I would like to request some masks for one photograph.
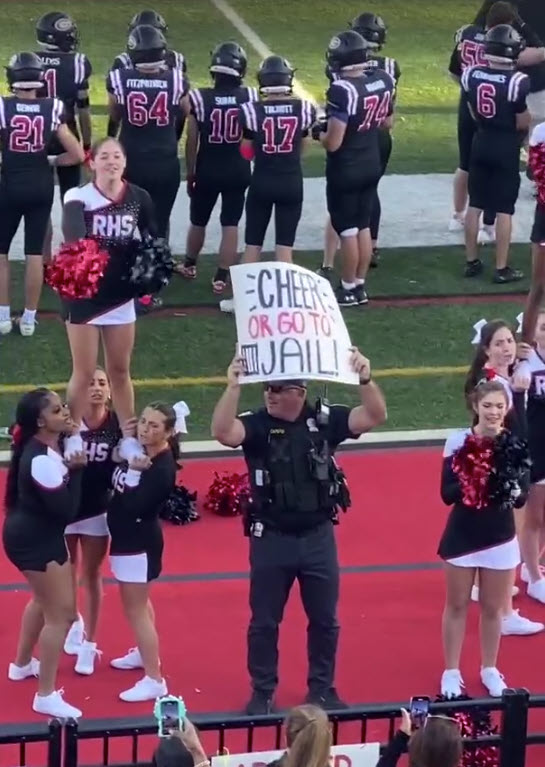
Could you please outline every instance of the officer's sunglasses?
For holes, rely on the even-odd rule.
[[[279,394],[286,391],[295,390],[304,390],[304,387],[295,386],[291,385],[287,386],[268,384],[264,384],[264,391],[273,393],[274,394]]]

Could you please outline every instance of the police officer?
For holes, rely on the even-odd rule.
[[[211,428],[213,437],[226,446],[243,448],[250,478],[252,499],[245,518],[246,533],[250,538],[250,599],[251,617],[248,633],[248,668],[254,692],[245,710],[248,715],[271,713],[274,691],[278,681],[278,630],[293,582],[299,580],[303,606],[308,618],[308,701],[330,711],[345,708],[334,687],[334,676],[339,627],[336,614],[339,589],[339,570],[333,526],[336,522],[339,509],[345,509],[351,504],[344,476],[335,462],[334,453],[339,444],[349,438],[355,438],[383,422],[387,416],[383,394],[371,378],[369,361],[354,347],[351,364],[360,377],[360,404],[352,409],[339,405],[330,406],[321,399],[314,408],[307,400],[306,382],[299,380],[270,381],[264,385],[264,408],[237,416],[243,360],[236,355],[227,372],[227,387],[214,411]]]

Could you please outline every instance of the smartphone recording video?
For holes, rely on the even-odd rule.
[[[180,705],[178,700],[162,700],[160,703],[160,723],[161,735],[166,736],[173,730],[180,730],[182,723],[180,719]]]
[[[415,696],[411,698],[410,707],[410,715],[412,724],[415,729],[422,728],[429,713],[430,702],[430,698],[426,696]]]

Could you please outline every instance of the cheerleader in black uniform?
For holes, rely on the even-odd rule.
[[[122,279],[125,275],[126,265],[121,251],[115,251],[107,265],[96,295],[91,299],[63,301],[63,316],[65,320],[72,357],[73,368],[67,391],[72,417],[79,427],[87,399],[88,387],[96,368],[100,339],[103,345],[108,376],[111,384],[113,404],[122,424],[134,415],[134,393],[130,375],[130,364],[135,335],[135,310],[132,286]],[[155,235],[156,231],[152,201],[147,192],[123,180],[126,163],[125,152],[116,139],[108,138],[98,143],[92,150],[91,166],[95,175],[94,182],[70,190],[65,194],[63,212],[63,232],[66,243],[74,242],[81,238],[92,238],[105,247],[132,242],[137,229],[141,235]],[[75,433],[66,441],[65,454],[82,449],[81,435]],[[130,458],[131,443],[126,440],[121,450],[124,458]],[[131,449],[138,450],[134,440]]]
[[[82,469],[86,461],[85,452],[75,453],[68,463],[63,462],[60,451],[61,434],[69,429],[71,423],[69,412],[56,394],[42,387],[26,393],[17,405],[16,426],[13,433],[13,453],[8,473],[5,504],[7,514],[3,528],[3,543],[7,557],[22,573],[29,583],[33,595],[24,612],[15,662],[9,665],[8,676],[12,681],[19,681],[31,676],[39,676],[38,691],[34,697],[33,711],[55,717],[64,718],[81,716],[81,711],[64,701],[61,690],[56,689],[57,671],[65,637],[76,613],[71,570],[64,535],[65,527],[75,516],[80,500]],[[38,642],[40,650],[40,662],[31,655]]]
[[[160,576],[162,565],[163,538],[159,518],[160,509],[175,487],[178,452],[174,434],[176,414],[173,408],[161,403],[151,403],[143,411],[138,421],[137,436],[146,454],[134,457],[114,471],[114,492],[108,508],[108,524],[111,536],[110,563],[112,571],[119,584],[124,611],[134,633],[137,647],[131,650],[123,657],[112,660],[111,665],[119,669],[144,669],[146,675],[132,687],[119,695],[122,700],[130,702],[152,700],[167,694],[167,687],[161,672],[158,641],[153,610],[149,596],[151,582]]]
[[[532,460],[531,475],[531,484],[525,514],[524,524],[520,533],[521,551],[524,563],[521,568],[521,580],[528,583],[527,590],[528,596],[545,604],[545,580],[540,561],[545,523],[545,311],[541,310],[538,316],[535,334],[535,347],[527,347],[526,368],[531,380],[527,402],[528,436],[530,455]]]
[[[504,426],[509,404],[505,388],[500,382],[484,380],[476,386],[473,396],[473,405],[476,416],[473,428],[454,431],[445,443],[440,495],[444,503],[453,506],[437,552],[445,562],[447,591],[443,622],[443,636],[445,667],[441,681],[441,694],[450,697],[460,696],[464,685],[460,671],[460,661],[471,591],[475,576],[479,574],[481,623],[481,680],[491,696],[499,697],[507,686],[496,666],[501,634],[503,608],[512,586],[514,570],[520,561],[513,509],[524,506],[529,483],[527,446],[517,434]],[[484,482],[484,492],[478,492],[477,471],[470,458],[486,448],[492,457],[480,460]],[[525,428],[525,394],[519,391],[513,398],[519,428]]]
[[[116,415],[108,407],[110,392],[108,379],[101,367],[97,369],[89,387],[88,404],[83,417],[81,434],[87,456],[87,465],[83,474],[81,501],[75,521],[67,526],[65,534],[74,573],[75,586],[77,591],[78,559],[78,550],[81,546],[81,573],[87,601],[85,622],[80,614],[71,628],[65,642],[65,653],[78,656],[75,667],[77,673],[88,675],[93,673],[95,660],[98,653],[96,645],[96,630],[102,599],[102,583],[101,566],[108,549],[109,535],[106,517],[106,510],[109,498],[114,464],[115,448],[122,437]]]
[[[488,322],[482,320],[475,324],[476,335],[474,342],[477,346],[474,358],[466,379],[465,392],[470,410],[473,410],[472,395],[476,385],[482,379],[492,380],[501,383],[504,387],[508,401],[507,427],[516,428],[517,411],[513,406],[513,394],[516,390],[513,373],[517,349],[514,334],[509,324],[502,320],[495,320]],[[518,595],[518,589],[515,585],[515,574],[513,580],[511,593],[506,600],[502,623],[502,635],[528,636],[545,630],[545,625],[521,616],[519,610],[513,610],[512,597]],[[523,526],[524,512],[515,513],[517,531]],[[472,590],[472,599],[476,602],[480,601],[478,588],[476,584]],[[524,391],[527,385],[519,386],[517,381],[518,391]]]

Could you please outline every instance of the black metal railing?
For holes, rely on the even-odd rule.
[[[20,728],[5,725],[0,728],[0,755],[2,744],[17,744],[19,748],[19,765],[27,765],[26,744],[34,742],[47,744],[47,767],[84,767],[89,764],[104,767],[148,767],[153,749],[156,745],[157,723],[153,718],[136,719],[116,719],[69,721],[64,728],[56,721],[48,726],[26,725]],[[498,734],[465,738],[464,747],[469,750],[490,746],[498,749],[499,767],[525,767],[527,746],[545,745],[545,733],[528,733],[529,710],[545,708],[545,696],[530,696],[526,690],[507,690],[501,699],[483,699],[431,704],[430,711],[435,714],[476,709],[498,715]],[[197,715],[191,718],[201,733],[207,751],[212,754],[234,753],[281,749],[283,742],[283,717],[279,715],[255,717],[211,714]],[[334,743],[388,740],[393,736],[400,713],[400,705],[385,704],[353,708],[330,715]],[[384,722],[384,734],[379,739],[376,735],[376,722]],[[352,727],[349,739],[345,740],[342,729],[346,726]],[[119,759],[119,745],[123,745],[128,753]],[[214,732],[216,737],[211,741],[210,736]],[[368,738],[372,726],[374,731]]]
[[[62,767],[62,741],[63,729],[61,723],[57,720],[53,720],[49,723],[39,723],[15,725],[0,725],[0,762],[5,763],[17,764],[24,767],[32,763],[36,763],[36,759],[28,753],[28,744],[37,744],[42,746],[41,752],[46,754],[40,758],[39,763],[45,763],[49,767]],[[1,755],[7,750],[4,746],[13,746],[17,753],[17,758],[1,759]],[[7,706],[8,702],[4,700],[3,705]]]

